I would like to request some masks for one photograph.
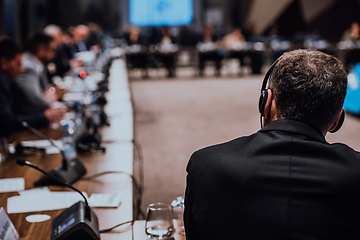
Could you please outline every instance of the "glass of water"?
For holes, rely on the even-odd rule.
[[[171,208],[169,204],[161,203],[153,203],[148,206],[147,211],[147,217],[145,227],[145,231],[148,236],[152,239],[162,239],[171,237],[174,231],[173,222],[171,211]]]

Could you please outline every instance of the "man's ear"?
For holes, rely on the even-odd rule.
[[[267,89],[268,95],[266,103],[264,109],[264,119],[268,119],[270,118],[271,106],[272,106],[273,94],[271,90],[272,89]]]
[[[342,124],[342,122],[340,123],[340,120],[342,116],[344,110],[342,109],[338,115],[336,119],[333,124],[328,131],[328,132],[332,132],[339,126],[337,125]]]
[[[263,125],[265,126],[273,121],[277,120],[277,109],[275,101],[273,92],[269,89],[267,89],[268,93],[268,97],[264,108],[264,112]]]

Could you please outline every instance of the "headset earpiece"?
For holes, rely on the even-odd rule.
[[[265,116],[265,113],[264,109],[268,98],[268,92],[266,88],[267,86],[268,80],[273,71],[277,62],[278,62],[278,58],[270,67],[264,78],[262,85],[260,98],[259,99],[259,111],[261,115],[261,117]]]
[[[261,116],[265,116],[265,114],[264,110],[268,97],[268,92],[265,88],[265,90],[262,90],[261,93],[259,101],[259,111],[261,115]]]
[[[341,115],[338,123],[335,129],[331,131],[330,132],[330,133],[334,133],[338,131],[342,126],[344,122],[345,118],[345,112],[346,111],[342,110],[342,114]]]

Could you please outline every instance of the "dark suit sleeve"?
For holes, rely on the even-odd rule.
[[[31,125],[36,128],[45,126],[49,123],[46,118],[42,112],[35,112],[22,115],[16,114],[12,111],[11,104],[8,98],[6,92],[5,94],[2,88],[0,91],[0,137],[6,137],[13,133],[17,131],[23,130],[24,128],[20,122],[25,121]]]
[[[193,213],[193,206],[192,179],[192,161],[194,161],[194,154],[193,154],[188,163],[186,171],[187,171],[187,182],[185,196],[184,220],[185,231],[187,240],[194,240],[195,238],[195,231],[196,227],[194,221],[192,213]]]

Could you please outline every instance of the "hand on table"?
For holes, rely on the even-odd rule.
[[[65,112],[63,108],[57,108],[53,109],[48,109],[44,111],[44,114],[47,119],[50,123],[59,123],[63,118]]]

